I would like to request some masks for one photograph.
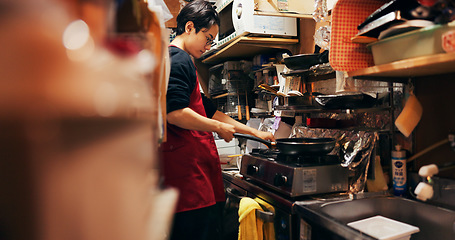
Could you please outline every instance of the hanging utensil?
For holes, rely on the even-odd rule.
[[[245,110],[246,120],[250,120],[250,115],[248,101],[248,95],[246,90],[245,93],[245,99],[246,101],[245,106]]]
[[[239,93],[237,92],[238,103],[237,107],[238,115],[238,120],[242,120],[242,112],[241,108],[240,101]]]
[[[260,84],[258,87],[271,93],[275,95],[282,96],[286,96],[286,95],[280,92],[279,92],[275,89],[267,84]]]

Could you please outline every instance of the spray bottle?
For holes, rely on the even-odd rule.
[[[392,159],[392,167],[393,185],[393,189],[394,195],[399,196],[403,196],[406,194],[407,184],[406,157],[406,153],[403,149],[402,151],[400,144],[395,146],[395,151],[391,151]]]

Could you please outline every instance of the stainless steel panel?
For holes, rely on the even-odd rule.
[[[344,168],[339,164],[308,166],[291,166],[274,161],[248,155],[243,157],[240,172],[243,175],[261,183],[277,191],[292,197],[307,195],[326,193],[339,192],[348,190],[348,169]]]

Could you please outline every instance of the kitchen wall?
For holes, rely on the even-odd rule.
[[[455,74],[445,74],[447,75],[434,76],[421,78],[414,80],[415,88],[415,93],[423,108],[423,114],[421,120],[416,128],[414,133],[415,137],[415,141],[413,153],[417,153],[437,142],[447,138],[449,131],[455,131],[455,82],[454,80]],[[433,163],[440,165],[455,161],[455,152],[450,147],[447,143],[416,159],[412,165],[415,170],[418,170],[421,166]],[[455,179],[455,167],[441,170],[437,176]]]

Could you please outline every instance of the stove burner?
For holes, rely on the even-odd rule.
[[[278,149],[252,149],[251,155],[267,158],[284,164],[294,165],[298,167],[316,165],[322,165],[335,164],[340,163],[340,158],[336,155],[289,155],[280,153]]]
[[[256,156],[264,157],[267,158],[271,158],[276,159],[279,153],[279,150],[275,149],[265,149],[255,148],[254,150],[253,148],[250,154]]]

